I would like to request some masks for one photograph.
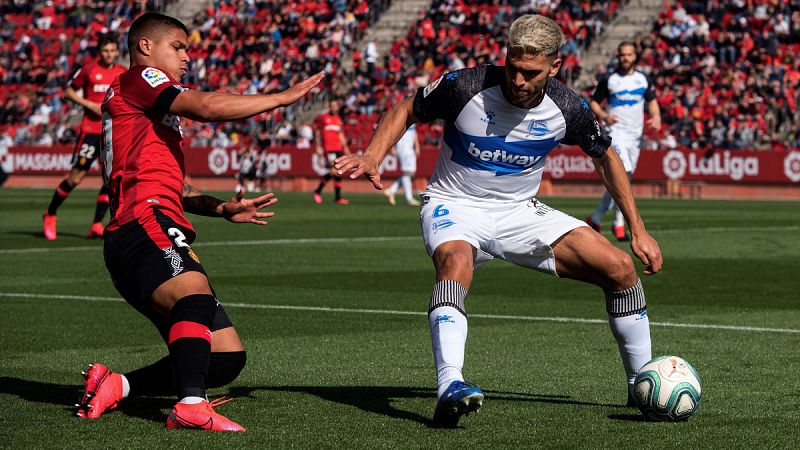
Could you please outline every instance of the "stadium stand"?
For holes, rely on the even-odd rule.
[[[706,1],[665,2],[650,34],[635,38],[641,70],[653,76],[665,126],[662,133],[649,136],[644,148],[781,149],[799,147],[800,114],[797,109],[800,90],[800,3],[779,0],[753,0],[732,2]]]
[[[314,109],[330,95],[341,97],[345,106],[345,128],[354,149],[364,148],[381,113],[415,89],[447,71],[488,63],[503,64],[505,43],[502,38],[512,18],[523,13],[540,13],[554,18],[565,30],[564,65],[559,77],[569,84],[580,77],[582,56],[624,6],[625,1],[533,0],[518,3],[501,0],[434,0],[391,45],[385,55],[377,54],[374,45],[355,46],[391,3],[387,0],[280,1],[276,0],[214,0],[192,19],[190,42],[193,61],[185,82],[198,89],[249,93],[277,91],[320,69],[328,73],[325,89],[299,107],[232,124],[185,124],[191,146],[271,145],[306,139],[310,116],[301,112]],[[651,33],[634,37],[642,70],[654,76],[665,123],[664,132],[646,139],[646,148],[783,148],[800,146],[800,115],[797,110],[800,90],[800,4],[783,0],[758,0],[729,2],[713,1],[665,2]],[[0,136],[17,144],[47,145],[72,140],[80,111],[62,100],[63,87],[72,71],[92,54],[98,33],[115,32],[122,36],[133,18],[143,10],[163,9],[165,1],[79,2],[54,0],[26,2],[5,2],[0,8],[3,18],[0,36]],[[438,143],[439,131],[435,125],[418,129],[424,146]],[[127,48],[122,41],[123,58],[127,61]]]

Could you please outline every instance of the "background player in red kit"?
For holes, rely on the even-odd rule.
[[[65,90],[65,97],[84,108],[84,115],[72,159],[72,168],[56,189],[49,205],[43,216],[44,237],[49,240],[55,240],[57,236],[57,210],[73,189],[81,183],[95,160],[100,149],[101,139],[101,117],[100,106],[111,83],[117,76],[125,71],[124,67],[115,63],[119,54],[118,45],[115,35],[101,35],[98,44],[99,56],[97,61],[76,70]],[[98,195],[95,215],[87,237],[98,238],[103,236],[103,226],[102,221],[108,208],[109,197],[104,185]],[[83,96],[77,94],[77,90],[83,90]]]
[[[316,150],[317,154],[325,157],[327,167],[332,168],[334,160],[342,155],[350,153],[343,131],[343,125],[341,117],[339,114],[339,103],[332,99],[329,103],[329,109],[327,113],[318,115],[315,120],[315,134]],[[322,203],[322,191],[324,187],[331,178],[334,178],[335,200],[336,204],[347,204],[350,202],[341,196],[342,178],[331,171],[321,177],[318,187],[314,193],[314,199],[317,204]]]
[[[156,13],[148,13],[139,17],[130,28],[128,42],[131,53],[131,68],[113,82],[102,105],[103,125],[103,174],[110,192],[111,216],[105,235],[104,258],[114,285],[127,302],[152,321],[168,345],[169,356],[151,365],[123,375],[111,371],[104,365],[94,362],[85,373],[85,392],[78,406],[78,417],[96,418],[128,396],[178,394],[179,401],[167,418],[166,428],[193,428],[220,431],[244,431],[243,427],[215,412],[205,396],[206,387],[222,386],[234,380],[245,365],[245,352],[238,335],[216,297],[198,257],[190,246],[196,234],[183,212],[222,217],[232,222],[262,224],[275,213],[258,211],[277,202],[270,193],[253,199],[243,199],[241,193],[226,202],[201,193],[184,182],[184,159],[180,116],[202,121],[222,121],[242,119],[293,103],[302,97],[323,78],[320,73],[282,92],[270,95],[237,95],[199,92],[180,85],[178,81],[186,72],[189,61],[186,27],[176,19]]]

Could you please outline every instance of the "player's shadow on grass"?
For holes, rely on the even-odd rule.
[[[17,230],[5,232],[2,234],[24,236],[31,237],[39,239],[45,239],[42,231]],[[64,237],[79,238],[87,242],[92,242],[92,239],[87,239],[85,234],[73,232],[58,231],[58,236],[63,238]]]
[[[0,377],[0,393],[13,395],[30,402],[43,403],[48,403],[62,406],[64,410],[74,415],[74,404],[79,401],[84,389],[80,384],[67,385],[34,381],[11,377]],[[175,402],[174,398],[158,397],[140,397],[121,402],[117,410],[123,414],[130,416],[161,423],[166,420],[166,415],[163,410],[172,407]]]
[[[325,400],[358,408],[364,411],[417,422],[429,427],[436,427],[431,418],[417,413],[400,409],[392,405],[396,400],[407,398],[419,398],[430,399],[432,415],[436,390],[432,388],[380,386],[263,386],[249,387],[238,386],[230,388],[229,393],[230,397],[251,397],[254,391],[270,391],[300,393],[313,395]],[[534,402],[541,403],[573,405],[596,407],[621,407],[622,405],[596,403],[579,401],[565,395],[534,394],[484,390],[488,401]]]

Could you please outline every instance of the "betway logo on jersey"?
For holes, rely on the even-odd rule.
[[[505,136],[490,136],[486,137],[474,136],[461,132],[453,125],[449,123],[445,127],[444,140],[452,152],[452,160],[460,165],[477,170],[495,172],[496,176],[518,173],[544,164],[546,154],[558,145],[559,141],[554,138],[536,140],[530,139],[519,141],[507,141]]]
[[[633,90],[625,90],[614,93],[611,95],[610,102],[611,106],[630,106],[635,105],[643,100],[646,91],[646,87]]]

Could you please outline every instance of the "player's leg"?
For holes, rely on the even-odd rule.
[[[434,253],[433,258],[437,281],[432,290],[428,314],[433,353],[437,374],[437,403],[433,417],[434,423],[440,426],[451,427],[456,426],[461,416],[479,410],[485,395],[475,384],[465,381],[462,372],[464,362],[468,328],[468,323],[464,302],[471,282],[476,250],[471,244],[465,241],[457,240],[440,244]]]
[[[426,197],[420,215],[424,241],[433,261],[437,280],[432,290],[428,311],[429,323],[437,380],[437,402],[434,414],[434,423],[440,426],[455,426],[462,415],[479,410],[485,397],[476,385],[465,381],[462,372],[464,361],[468,327],[465,302],[476,261],[480,264],[491,258],[477,249],[478,243],[491,232],[492,227],[480,210],[451,203],[432,201]]]
[[[336,204],[340,204],[344,205],[349,204],[349,200],[343,197],[341,192],[343,184],[343,179],[338,176],[333,176],[334,180],[335,200],[334,200]]]
[[[559,276],[592,283],[604,289],[609,324],[618,345],[625,372],[625,377],[630,389],[639,368],[652,358],[649,320],[647,315],[645,295],[631,257],[625,252],[610,244],[608,240],[586,228],[582,227],[569,232],[552,245],[556,261],[556,269]]]
[[[419,202],[414,198],[411,174],[404,172],[400,180],[401,180],[402,185],[404,192],[406,203],[413,206],[418,206]]]
[[[387,189],[384,190],[383,193],[387,200],[388,204],[393,206],[396,204],[395,195],[400,186],[400,180],[398,179]]]
[[[79,185],[86,175],[86,170],[73,167],[70,171],[60,183],[55,190],[48,206],[43,215],[43,233],[46,239],[54,241],[57,237],[57,210],[70,194],[75,187]]]
[[[102,185],[98,194],[95,213],[91,227],[87,235],[88,238],[103,238],[104,230],[103,220],[109,207],[109,192],[106,186]]]
[[[206,391],[211,359],[212,326],[216,313],[217,301],[204,274],[200,272],[186,272],[163,283],[150,296],[155,311],[168,314],[171,321],[168,338],[168,347],[173,366],[179,401],[174,407],[167,420],[167,428],[187,428],[210,429],[221,431],[244,431],[243,427],[213,411],[212,406],[206,399]],[[234,329],[219,336],[225,340],[227,344],[242,348]]]
[[[613,204],[613,200],[610,194],[606,191],[603,195],[595,211],[586,219],[586,223],[592,228],[596,231],[600,232],[602,228],[602,221],[607,211],[611,208]]]

